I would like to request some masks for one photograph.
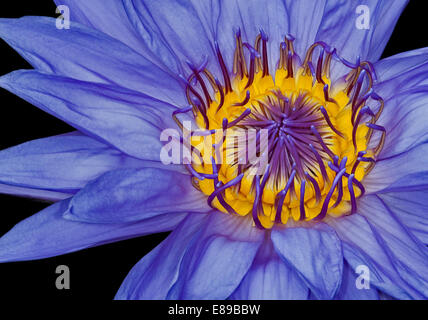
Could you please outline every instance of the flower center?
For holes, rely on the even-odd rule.
[[[385,140],[385,129],[376,123],[383,109],[384,102],[372,89],[375,73],[372,65],[365,61],[353,64],[341,58],[324,42],[313,43],[302,61],[293,48],[294,37],[287,36],[279,46],[279,59],[275,73],[270,75],[267,47],[268,38],[262,30],[256,39],[254,46],[243,42],[239,31],[235,35],[236,43],[233,68],[230,72],[217,45],[216,52],[223,79],[222,83],[208,71],[206,59],[199,67],[189,64],[191,74],[186,80],[186,93],[190,106],[174,113],[173,117],[183,131],[183,143],[188,149],[189,158],[186,167],[191,174],[193,186],[205,194],[209,205],[226,213],[241,215],[251,214],[255,225],[260,228],[271,228],[275,223],[286,224],[289,219],[321,221],[327,215],[336,216],[355,213],[357,204],[356,198],[364,194],[363,178],[372,168]],[[204,131],[187,134],[177,116],[191,111],[197,127]],[[330,70],[333,59],[350,70],[344,77],[331,81]],[[371,108],[366,104],[370,101],[375,107]]]

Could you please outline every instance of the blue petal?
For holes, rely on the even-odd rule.
[[[425,48],[404,53],[385,59],[375,64],[375,68],[378,75],[378,83],[374,86],[374,90],[385,100],[385,109],[378,121],[378,124],[383,125],[387,131],[387,137],[384,148],[381,154],[381,158],[388,158],[406,151],[420,144],[428,141],[428,130],[424,120],[428,117],[428,111],[425,107],[428,101],[428,48]]]
[[[285,35],[290,34],[296,37],[295,48],[298,54],[304,55],[307,49],[314,41],[318,29],[320,25],[325,5],[325,1],[316,1],[308,0],[292,1],[288,0],[284,1],[278,0],[266,1],[250,0],[236,0],[221,2],[220,18],[214,20],[217,24],[215,35],[226,61],[228,66],[233,66],[233,55],[235,48],[234,32],[240,29],[242,34],[243,41],[253,45],[257,35],[263,30],[268,36],[268,46],[270,69],[271,74],[274,74],[279,58],[279,49],[280,43],[284,41]]]
[[[380,194],[392,192],[406,192],[406,191],[410,192],[422,190],[428,188],[428,171],[421,171],[423,172],[418,172],[406,175],[402,177],[393,183],[388,186],[388,187],[377,192],[378,196]]]
[[[428,188],[423,188],[425,189],[408,192],[392,192],[379,195],[379,196],[396,215],[402,222],[405,225],[414,233],[417,238],[425,244],[428,244],[428,216],[427,212],[428,204]]]
[[[290,26],[289,33],[296,38],[295,45],[296,50],[303,60],[304,55],[308,49],[316,40],[317,33],[324,23],[324,13],[329,2],[324,0],[318,1],[307,0],[299,1],[290,0],[286,1],[288,17],[290,21]]]
[[[35,189],[31,188],[19,187],[11,185],[1,184],[0,182],[0,193],[5,194],[23,197],[30,198],[39,199],[47,201],[51,201],[53,202],[65,199],[70,197],[73,195],[67,193],[52,191]]]
[[[119,168],[129,168],[146,166],[144,161],[126,156],[117,150],[79,133],[72,133],[32,141],[0,151],[0,182],[26,188],[44,189],[58,192],[73,193],[83,187],[90,181],[108,171]]]
[[[375,91],[384,98],[386,107],[377,122],[386,128],[387,133],[384,147],[379,156],[378,162],[374,169],[365,179],[365,183],[369,192],[386,192],[394,190],[405,190],[409,188],[413,189],[426,184],[426,176],[425,167],[428,137],[427,127],[424,120],[428,115],[426,106],[428,99],[428,49],[424,48],[399,54],[395,56],[379,61],[375,66],[379,81],[375,86]]]
[[[185,216],[185,214],[168,214],[145,220],[137,223],[119,224],[99,224],[75,222],[63,218],[63,213],[67,210],[70,200],[55,203],[36,214],[22,221],[0,238],[0,262],[28,260],[38,259],[55,256],[91,247],[122,240],[153,233],[169,231],[175,227]]]
[[[192,240],[181,262],[177,281],[168,293],[167,299],[226,299],[235,290],[250,268],[258,249],[262,242],[265,232],[251,226],[251,221],[246,217],[237,217],[218,212],[213,212]]]
[[[428,164],[428,144],[422,144],[402,154],[390,158],[382,159],[383,158],[377,159],[376,164],[372,170],[364,179],[364,183],[367,193],[375,193],[386,192],[394,190],[399,190],[406,191],[406,189],[420,184],[424,185],[427,183],[426,176],[426,172]]]
[[[295,269],[305,283],[319,299],[332,299],[341,285],[343,262],[341,243],[333,229],[323,224],[319,224],[317,229],[311,228],[288,228],[277,230],[273,230],[271,236],[275,249],[280,257],[290,266]]]
[[[344,267],[342,283],[340,288],[335,298],[335,299],[340,300],[378,300],[379,296],[377,290],[371,286],[368,288],[364,288],[358,289],[356,285],[357,275],[354,270],[350,267],[348,263],[345,262]]]
[[[355,270],[360,266],[365,266],[369,268],[370,274],[370,286],[374,286],[382,292],[386,292],[398,299],[410,299],[414,296],[419,296],[412,289],[407,286],[395,272],[388,259],[383,250],[376,241],[376,239],[368,230],[358,231],[361,237],[367,236],[367,242],[362,244],[360,240],[358,246],[355,244],[349,244],[351,241],[345,238],[341,233],[346,231],[332,224],[344,240],[343,245],[343,254],[348,264]],[[349,227],[355,227],[355,225],[362,227],[369,227],[364,219],[356,215],[355,215],[343,224]],[[368,248],[371,244],[372,247],[369,252]],[[355,231],[351,230],[352,234]]]
[[[202,8],[208,7],[211,11],[210,3],[202,1],[178,1],[174,0],[154,1],[132,1],[130,0],[125,2],[125,7],[127,11],[132,17],[133,22],[146,46],[150,48],[155,55],[162,59],[165,65],[169,65],[176,72],[181,71],[174,68],[172,56],[175,56],[181,63],[184,69],[190,71],[186,65],[187,59],[194,64],[201,63],[204,56],[208,56],[210,61],[215,61],[214,44],[212,30],[208,30],[207,16],[202,17],[198,15]],[[213,13],[214,16],[210,16],[208,21],[212,21],[218,11]],[[214,1],[213,7],[217,4]],[[215,69],[218,66],[213,65]]]
[[[370,272],[370,283],[393,297],[400,299],[414,298],[419,299],[426,297],[428,288],[426,268],[428,261],[427,248],[414,237],[401,223],[392,212],[387,209],[379,198],[375,196],[367,196],[358,201],[358,214],[329,221],[329,224],[333,226],[344,243],[344,257],[354,270],[359,265],[368,265]]]
[[[166,51],[165,46],[175,53],[182,63],[188,60],[195,64],[200,63],[204,56],[208,57],[209,63],[208,67],[218,78],[220,75],[214,45],[217,41],[228,66],[232,66],[235,44],[234,33],[240,28],[244,41],[253,44],[261,29],[269,36],[268,46],[271,72],[275,70],[279,57],[279,45],[286,34],[291,33],[299,39],[296,43],[296,50],[302,55],[313,42],[321,22],[325,1],[301,0],[297,2],[274,0],[267,2],[263,2],[255,0],[211,1],[202,1],[194,0],[186,2],[169,0],[165,1],[126,1],[127,12],[133,13],[136,9],[138,19],[133,19],[135,25],[148,47],[152,47],[153,52],[164,59],[165,64],[171,64],[170,54],[159,54]]]
[[[190,214],[184,219],[164,241],[148,254],[144,257],[134,266],[125,279],[115,297],[118,300],[132,300],[165,299],[170,289],[176,281],[178,274],[181,261],[191,240],[198,231],[203,223],[206,219],[206,215],[202,214]]]
[[[378,60],[384,49],[398,19],[408,0],[369,0],[359,3],[352,1],[343,0],[339,1],[328,1],[321,24],[321,26],[316,36],[316,41],[324,41],[329,45],[336,48],[339,55],[349,61],[354,62],[358,56],[363,60],[374,62]],[[358,5],[366,5],[369,9],[369,29],[358,29],[355,22],[361,13],[356,12]],[[333,63],[332,68],[332,74],[340,76],[347,72],[345,68],[339,63]]]
[[[365,179],[368,192],[386,192],[394,185],[394,189],[400,189],[404,190],[409,187],[414,187],[418,184],[424,184],[424,172],[427,165],[428,139],[428,131],[425,120],[428,116],[428,109],[426,105],[428,101],[428,48],[403,53],[380,61],[375,66],[379,81],[375,86],[375,90],[385,101],[385,108],[377,123],[386,128],[387,133],[385,143],[376,165],[372,171]]]
[[[402,279],[422,293],[428,299],[428,275],[426,267],[428,264],[428,248],[417,239],[406,227],[390,208],[386,206],[385,202],[378,197],[378,203],[374,204],[371,210],[363,211],[362,215],[366,217],[372,228],[382,238],[390,259],[397,259],[397,269]]]
[[[70,16],[71,20],[103,32],[116,39],[124,43],[136,51],[148,58],[152,58],[155,63],[160,62],[154,57],[149,57],[151,53],[138,29],[139,24],[135,16],[136,14],[131,2],[127,1],[109,1],[108,3],[104,0],[79,1],[67,0],[55,0],[56,5],[67,5],[70,10]],[[164,56],[169,53],[166,50],[162,52]]]
[[[149,1],[144,1],[144,5],[137,2],[136,7],[141,16],[147,16],[143,21],[144,26],[158,34],[158,37],[165,37],[173,50],[182,55],[182,60],[187,58],[197,62],[205,53],[215,62],[211,48],[214,39],[218,42],[225,56],[228,65],[232,64],[234,45],[234,31],[241,29],[243,40],[252,44],[262,28],[270,38],[268,43],[271,63],[271,70],[275,68],[279,53],[278,46],[286,34],[291,34],[296,37],[295,48],[300,55],[304,55],[309,46],[316,41],[324,41],[328,44],[339,49],[339,53],[349,60],[355,61],[357,56],[375,62],[380,56],[397,20],[407,1],[403,0],[375,2],[370,0],[367,4],[371,13],[371,26],[369,30],[358,30],[354,24],[357,17],[355,4],[348,1],[315,1],[310,0],[290,1],[273,0],[268,2],[263,2],[255,0],[214,1],[210,2],[196,1],[187,2],[185,5],[173,0],[160,3]],[[181,21],[190,21],[192,36],[186,37]],[[157,23],[152,22],[148,16],[153,16]],[[189,52],[188,48],[194,48],[196,52]],[[335,72],[344,71],[339,69]]]
[[[231,68],[233,64],[235,45],[236,45],[235,32],[240,29],[243,41],[253,45],[258,34],[263,30],[269,38],[267,45],[268,46],[270,74],[274,74],[276,67],[276,63],[279,58],[279,44],[284,41],[284,37],[289,31],[289,21],[285,4],[281,1],[276,0],[265,2],[255,0],[247,1],[240,1],[228,1],[220,2],[220,14],[218,18],[214,19],[215,27],[215,38],[218,43],[228,67]]]
[[[160,150],[163,145],[159,140],[161,130],[168,128],[177,128],[170,114],[175,110],[171,105],[155,100],[147,96],[115,86],[80,81],[68,78],[40,73],[36,71],[26,71],[22,70],[13,72],[0,78],[0,86],[10,91],[47,112],[68,123],[88,135],[109,143],[128,155],[147,160],[159,161]]]
[[[271,240],[265,240],[258,252],[253,264],[239,286],[229,299],[246,300],[303,300],[307,299],[309,292],[308,288],[293,269],[287,266],[281,259],[275,251]]]
[[[378,81],[375,85],[376,91],[381,92],[385,98],[390,98],[400,90],[404,87],[411,88],[415,83],[408,85],[408,81],[412,81],[415,75],[421,74],[424,70],[426,71],[428,67],[428,48],[422,48],[405,52],[377,61],[374,65]]]
[[[145,168],[141,169],[120,169],[108,172],[90,183],[76,194],[70,202],[70,205],[64,216],[69,219],[86,222],[101,223],[118,223],[134,221],[145,219],[161,214],[175,212],[206,212],[212,210],[208,205],[204,194],[192,187],[190,176],[182,173],[154,168]]]
[[[425,73],[424,79],[427,83],[424,87],[420,87],[416,86],[407,92],[396,92],[395,96],[385,101],[386,109],[379,119],[378,124],[384,126],[387,133],[384,147],[380,155],[380,159],[387,159],[399,155],[412,149],[423,143],[428,142],[428,129],[424,120],[428,117],[428,112],[426,107],[428,100],[428,76]]]
[[[122,43],[102,33],[75,23],[67,30],[58,30],[55,26],[56,20],[48,17],[25,17],[18,19],[0,19],[0,37],[8,43],[16,50],[35,68],[42,72],[53,73],[81,80],[110,84],[117,84],[123,87],[138,91],[164,101],[180,104],[185,104],[184,91],[176,80],[167,73]]]

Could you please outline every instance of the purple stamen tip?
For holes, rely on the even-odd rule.
[[[372,99],[376,100],[380,100],[382,99],[377,93],[372,90],[371,93],[371,95],[370,95]]]
[[[250,51],[251,59],[258,58],[262,57],[261,56],[259,52],[253,47],[249,44],[247,43],[242,44]]]
[[[234,32],[236,37],[241,37],[241,31],[240,27],[238,27],[234,30],[236,31]]]
[[[195,177],[200,180],[204,180],[205,178],[202,174],[198,173],[192,166],[191,164],[185,164],[185,165],[194,177]]]
[[[261,37],[263,41],[268,41],[268,37],[267,35],[261,27],[259,30]]]
[[[290,34],[286,34],[285,37],[286,39],[290,41],[294,41],[295,39],[295,37]]]
[[[365,69],[364,69],[362,70],[361,71],[359,77],[357,81],[360,84],[362,84],[363,80],[364,81],[366,74],[367,73]]]
[[[226,130],[228,126],[228,120],[227,118],[223,118],[222,125],[223,130]]]
[[[366,125],[367,126],[372,129],[380,131],[386,132],[386,129],[382,126],[375,124],[367,122]]]
[[[245,98],[242,102],[233,104],[233,106],[244,106],[249,102],[250,98],[250,92],[249,89],[246,93],[246,97]]]

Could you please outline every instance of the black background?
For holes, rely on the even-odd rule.
[[[166,237],[167,234],[157,234],[85,250],[57,257],[35,261],[0,264],[0,292],[8,299],[34,299],[40,298],[44,300],[70,298],[85,300],[92,300],[96,299],[109,300],[113,298],[122,281],[134,264]],[[72,131],[71,127],[6,91],[0,89],[1,112],[0,117],[0,150],[26,141]],[[426,34],[426,14],[424,10],[424,1],[411,0],[401,17],[383,55],[385,57],[405,51],[428,46],[428,38]],[[0,195],[0,235],[5,233],[21,220],[46,207],[47,203],[15,197]],[[0,17],[18,17],[29,15],[55,16],[55,4],[49,0],[40,0],[36,1],[0,1]],[[12,49],[0,39],[0,76],[17,69],[32,68]],[[55,268],[62,264],[70,267],[71,290],[58,290],[55,286]]]

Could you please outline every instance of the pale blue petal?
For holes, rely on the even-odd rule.
[[[126,156],[117,150],[90,137],[77,133],[72,133],[35,140],[0,151],[0,183],[23,187],[49,190],[57,192],[72,193],[80,189],[90,181],[108,171],[119,168],[133,168],[146,166],[144,161]]]
[[[279,57],[279,44],[284,41],[284,37],[289,31],[289,18],[287,15],[287,10],[285,4],[281,1],[276,0],[265,2],[254,0],[247,1],[234,0],[228,1],[220,2],[220,14],[217,20],[213,20],[216,24],[215,29],[215,37],[226,63],[231,71],[233,64],[234,52],[236,43],[235,36],[236,31],[240,29],[243,41],[248,43],[253,46],[258,35],[262,29],[268,37],[267,49],[268,47],[270,73],[274,74]]]
[[[332,299],[339,288],[342,278],[343,259],[341,245],[340,241],[333,229],[324,224],[318,224],[316,228],[288,228],[273,230],[271,237],[276,251],[286,264],[294,269],[299,275],[305,283],[319,299]]]
[[[270,38],[268,43],[271,67],[272,72],[278,61],[280,43],[286,34],[291,34],[296,38],[295,45],[297,53],[303,56],[310,45],[317,41],[323,41],[332,46],[338,48],[339,52],[346,58],[353,61],[359,56],[364,59],[375,61],[379,58],[397,20],[406,3],[406,0],[398,0],[391,3],[384,1],[380,2],[370,1],[366,4],[371,10],[371,27],[367,30],[358,30],[355,25],[357,17],[356,8],[359,3],[347,1],[340,2],[334,1],[313,1],[309,0],[291,1],[283,1],[275,0],[267,2],[231,0],[222,2],[218,1],[193,1],[184,3],[173,1],[158,3],[147,1],[142,4],[134,1],[134,5],[142,18],[142,24],[149,30],[168,42],[173,51],[182,56],[181,60],[189,59],[196,63],[205,53],[211,61],[216,61],[212,48],[214,40],[218,42],[229,67],[232,63],[234,46],[234,34],[239,28],[242,32],[243,40],[253,45],[256,36],[262,28]],[[181,20],[189,21],[191,27],[187,29],[182,27]],[[192,34],[187,38],[183,36],[184,31],[189,29]],[[339,64],[336,73],[344,73]],[[195,48],[190,54],[188,48]],[[216,69],[215,63],[212,67]]]
[[[428,274],[426,268],[428,264],[428,248],[423,244],[412,234],[390,208],[386,206],[382,199],[378,197],[378,201],[367,201],[372,208],[360,211],[370,224],[374,232],[378,233],[378,237],[381,237],[391,260],[395,260],[397,270],[403,280],[423,294],[425,298],[428,298]]]
[[[327,3],[321,25],[316,36],[316,41],[323,41],[332,47],[336,48],[339,55],[352,63],[359,57],[363,60],[374,62],[379,59],[384,49],[398,19],[408,0],[368,0],[363,2],[352,0],[329,0]],[[369,10],[369,29],[360,29],[356,27],[357,18],[362,14],[356,12],[358,5],[365,5]],[[340,76],[349,71],[340,63],[332,63],[332,74],[336,76]]]
[[[302,60],[307,50],[316,40],[317,33],[324,23],[324,15],[327,8],[328,2],[323,0],[319,1],[306,0],[298,1],[290,0],[286,1],[288,17],[290,21],[290,26],[289,33],[296,38],[295,43],[295,47],[297,52],[300,56]]]
[[[424,120],[428,117],[428,111],[425,107],[428,101],[428,48],[425,48],[404,53],[382,60],[375,64],[378,81],[373,88],[385,101],[385,109],[377,123],[387,128],[387,136],[384,147],[381,154],[382,158],[387,158],[404,152],[416,146],[421,143],[428,141],[428,130]]]
[[[171,117],[174,107],[144,95],[115,86],[80,81],[53,75],[44,74],[36,71],[26,71],[22,70],[13,72],[0,78],[0,86],[19,96],[36,106],[73,126],[81,132],[112,145],[128,155],[147,160],[159,161],[160,151],[163,145],[159,138],[162,130],[168,128],[177,128]]]
[[[365,182],[369,192],[387,192],[385,188],[398,190],[400,188],[404,190],[417,184],[424,184],[424,177],[422,173],[426,168],[428,132],[425,120],[428,115],[426,105],[428,101],[428,53],[427,49],[420,49],[395,56],[378,62],[376,66],[380,81],[375,87],[376,92],[385,99],[385,108],[378,122],[386,128],[387,132],[385,144],[378,161],[371,173],[366,177]],[[411,178],[407,179],[408,174]]]
[[[338,219],[332,219],[328,223],[332,225],[344,243],[344,256],[354,270],[358,265],[365,265],[369,267],[370,273],[370,283],[386,293],[399,299],[407,299],[412,298],[420,299],[426,296],[428,287],[426,268],[428,262],[427,249],[402,225],[392,212],[387,210],[383,203],[375,196],[367,196],[358,202],[358,214]]]
[[[135,18],[136,13],[130,1],[118,0],[93,0],[89,1],[81,0],[55,0],[56,5],[67,5],[70,10],[70,17],[72,21],[78,22],[88,27],[93,28],[107,34],[112,37],[124,43],[130,47],[155,63],[161,65],[159,57],[155,57],[149,47],[150,42],[159,41],[161,39],[147,39],[146,43],[139,29],[139,21]],[[168,50],[163,50],[162,54],[165,58],[168,54]],[[170,66],[173,70],[174,60],[170,59]],[[165,45],[163,43],[162,49]]]
[[[408,81],[413,79],[413,76],[418,74],[428,69],[428,47],[426,47],[397,54],[393,56],[377,61],[374,65],[378,81],[375,85],[376,90],[380,92],[385,98],[391,98],[396,92],[396,90],[400,90],[402,87],[407,85]],[[412,85],[406,87],[411,89]]]
[[[96,224],[76,222],[68,220],[63,218],[63,214],[68,207],[70,200],[55,203],[36,214],[22,221],[0,238],[0,262],[40,259],[64,254],[91,247],[149,234],[168,231],[174,228],[185,216],[185,214],[168,214],[145,220],[136,223],[120,224]]]
[[[184,91],[173,77],[119,41],[93,29],[88,28],[73,22],[70,29],[62,30],[55,27],[56,19],[46,17],[25,17],[18,19],[0,19],[0,37],[8,43],[24,57],[32,66],[40,71],[69,77],[81,80],[110,84],[114,84],[140,92],[164,101],[180,105],[186,103]]]
[[[428,116],[428,110],[426,106],[428,102],[428,48],[403,53],[380,61],[375,66],[379,82],[374,86],[375,90],[385,101],[385,108],[377,123],[385,127],[387,133],[384,147],[374,168],[366,178],[364,182],[368,192],[385,192],[392,188],[405,190],[410,187],[414,188],[417,184],[424,184],[424,176],[423,172],[427,165],[428,143],[428,128],[425,120]]]
[[[369,268],[370,276],[370,285],[378,288],[381,292],[385,292],[399,299],[411,299],[420,295],[407,285],[396,273],[393,267],[391,266],[387,256],[377,242],[371,231],[367,223],[361,216],[355,215],[346,218],[346,222],[341,222],[341,226],[337,227],[333,224],[338,233],[344,241],[342,245],[343,247],[343,254],[345,259],[352,269],[356,270],[360,266],[364,266]],[[358,244],[350,244],[351,240],[345,238],[344,234],[346,226],[355,228],[362,227],[362,230],[353,230],[347,231],[354,236],[354,231],[360,237],[365,237],[364,241],[360,240]]]
[[[379,296],[377,290],[372,285],[367,288],[358,288],[356,284],[358,275],[353,268],[349,266],[349,264],[345,262],[344,265],[343,277],[342,281],[341,286],[335,298],[337,300],[378,300]]]
[[[275,251],[272,242],[268,239],[263,243],[258,252],[253,264],[239,286],[229,299],[244,300],[306,300],[309,294],[309,289],[303,282],[295,271],[284,263]]]
[[[410,192],[422,190],[428,188],[428,171],[420,171],[422,172],[413,173],[402,177],[390,185],[388,187],[377,192],[378,196],[380,194],[392,192]]]
[[[0,182],[0,193],[5,194],[22,197],[38,199],[53,202],[65,199],[70,197],[73,195],[66,193],[46,190],[42,190],[30,188],[19,187],[11,185],[1,184]]]
[[[210,7],[209,2],[197,1],[191,2],[187,1],[165,0],[161,1],[131,0],[124,1],[127,12],[131,14],[134,25],[137,29],[146,46],[176,72],[184,69],[188,75],[191,71],[186,65],[186,60],[196,65],[202,62],[203,58],[207,56],[211,62],[215,61],[214,44],[212,30],[208,29],[206,20],[198,15],[198,9],[202,8],[206,6]],[[181,64],[181,68],[175,71],[172,56],[175,56]],[[219,69],[216,65],[210,64],[210,69],[214,68]]]
[[[385,101],[385,111],[379,119],[378,124],[384,126],[387,133],[384,148],[380,154],[380,158],[387,159],[403,153],[414,148],[423,143],[428,142],[428,129],[425,122],[428,116],[428,112],[426,106],[428,102],[428,77],[426,73],[423,77],[427,83],[422,87],[416,86],[407,92],[396,92],[396,95]]]
[[[265,232],[251,226],[251,220],[246,217],[238,217],[218,212],[213,212],[192,240],[181,262],[178,277],[176,282],[169,292],[167,298],[172,299],[225,299],[230,296],[242,280],[250,268],[258,249],[262,242]]]
[[[115,297],[118,300],[146,300],[165,299],[168,292],[175,282],[177,278],[181,261],[191,240],[201,227],[202,223],[206,220],[206,215],[202,214],[189,214],[174,230],[164,241],[148,254],[144,257],[134,266],[125,279]]]
[[[212,210],[208,205],[204,194],[193,187],[191,183],[191,177],[187,174],[154,168],[145,168],[141,169],[120,169],[108,172],[91,182],[74,196],[64,216],[69,219],[83,222],[102,223],[120,223],[147,219],[161,214],[175,212],[207,212]]]
[[[215,35],[228,66],[231,68],[233,64],[233,53],[235,49],[235,32],[239,29],[241,30],[243,41],[253,45],[258,34],[263,30],[268,37],[268,46],[270,73],[274,74],[279,58],[280,43],[284,41],[287,34],[291,34],[296,38],[295,45],[295,49],[299,55],[303,56],[310,45],[314,42],[316,34],[320,25],[325,5],[325,1],[299,0],[301,1],[279,0],[266,1],[250,0],[233,0],[221,2],[221,9],[216,31]]]
[[[364,184],[367,193],[372,193],[387,192],[392,189],[406,191],[406,188],[413,187],[417,184],[426,184],[426,174],[421,174],[428,169],[426,169],[428,165],[428,144],[422,144],[406,152],[391,158],[383,159],[381,158],[376,161],[376,164],[372,170],[364,179]],[[406,178],[410,176],[414,178],[411,179]]]
[[[428,188],[423,188],[425,189],[406,192],[392,192],[379,195],[379,196],[396,215],[404,225],[408,227],[415,235],[419,240],[425,244],[428,244],[428,214],[427,210],[428,206]]]
[[[166,65],[172,64],[171,54],[167,49],[174,53],[183,65],[183,70],[191,71],[184,64],[187,59],[196,64],[200,63],[204,56],[208,57],[208,68],[220,79],[220,74],[215,51],[215,42],[218,43],[226,62],[228,68],[232,68],[233,56],[233,51],[235,47],[235,32],[240,28],[244,41],[253,44],[261,29],[269,36],[268,47],[271,73],[273,73],[279,58],[279,46],[285,35],[290,33],[297,37],[296,48],[299,54],[304,54],[307,48],[313,43],[324,12],[325,1],[314,2],[310,0],[290,1],[273,0],[268,2],[254,0],[208,1],[176,1],[172,0],[162,1],[133,1],[129,0],[124,2],[129,14],[134,17],[134,10],[138,14],[133,19],[134,25],[139,31],[147,46],[152,48],[152,51],[163,59]]]

